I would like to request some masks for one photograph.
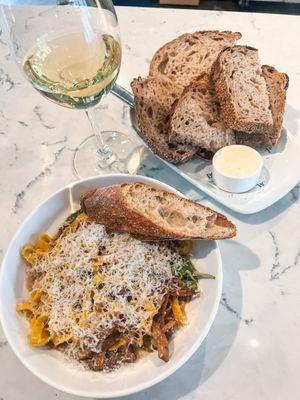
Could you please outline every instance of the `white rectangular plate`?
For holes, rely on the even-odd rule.
[[[235,194],[226,192],[218,188],[214,183],[212,177],[212,167],[211,162],[195,157],[191,160],[181,165],[173,165],[163,160],[167,165],[201,190],[222,204],[233,210],[243,214],[251,214],[262,210],[273,204],[287,194],[300,180],[300,148],[292,134],[288,132],[284,129],[277,145],[272,148],[259,149],[259,151],[263,157],[264,165],[262,173],[258,184],[251,190],[245,193]]]
[[[237,194],[224,191],[218,188],[214,183],[212,176],[212,167],[211,162],[196,156],[191,160],[180,165],[174,165],[166,161],[159,157],[164,163],[202,191],[220,203],[237,212],[244,214],[252,214],[260,211],[270,206],[285,196],[288,192],[294,188],[300,180],[300,147],[296,140],[295,136],[284,128],[282,131],[280,139],[276,145],[271,148],[257,149],[263,157],[264,166],[258,184],[251,190],[247,192]],[[132,126],[143,141],[143,137],[139,131],[134,110],[133,96],[126,90],[126,102],[131,105],[130,117]],[[123,93],[116,95],[124,100]],[[145,142],[143,143],[149,148]]]

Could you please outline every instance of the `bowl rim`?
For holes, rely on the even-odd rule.
[[[103,398],[115,398],[133,394],[151,387],[167,378],[182,366],[196,351],[206,337],[214,321],[220,303],[223,281],[223,275],[222,260],[220,250],[217,241],[213,240],[217,263],[218,275],[216,294],[211,313],[201,334],[190,348],[188,352],[176,363],[168,369],[154,378],[145,383],[140,383],[133,388],[117,389],[111,393],[107,392],[90,392],[83,390],[73,390],[65,387],[48,378],[45,374],[41,373],[28,362],[26,358],[21,355],[17,347],[10,338],[9,329],[2,310],[4,306],[0,300],[0,320],[4,334],[8,342],[14,353],[21,362],[31,373],[50,386],[63,392],[73,395],[85,397]],[[113,174],[107,174],[99,175],[75,181],[59,189],[45,199],[36,206],[23,221],[12,237],[6,251],[1,264],[0,273],[0,293],[2,293],[2,286],[4,283],[5,268],[7,268],[7,259],[10,252],[14,250],[14,244],[19,234],[22,230],[24,225],[31,219],[34,214],[42,205],[61,192],[67,189],[71,189],[78,184],[98,179],[111,177],[115,178],[128,176],[130,181],[134,182],[157,183],[164,186],[164,190],[171,191],[185,198],[187,197],[170,185],[153,178],[147,177],[140,175],[134,175],[115,173]]]

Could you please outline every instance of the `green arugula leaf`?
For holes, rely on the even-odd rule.
[[[198,285],[198,281],[201,279],[215,279],[215,277],[214,276],[209,274],[203,273],[197,271],[189,257],[190,256],[181,256],[181,260],[182,262],[177,265],[172,265],[172,270],[173,276],[180,278],[185,284],[187,287],[193,290],[197,290]]]
[[[75,220],[77,220],[75,219],[79,216],[77,215],[80,215],[83,211],[80,209],[76,211],[69,216],[66,220],[66,222],[71,223]]]

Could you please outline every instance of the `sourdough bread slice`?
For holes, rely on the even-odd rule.
[[[288,76],[284,73],[277,71],[274,67],[266,65],[262,65],[262,71],[268,90],[273,121],[273,129],[269,134],[265,135],[258,134],[248,135],[242,132],[236,132],[236,143],[248,145],[254,147],[269,147],[275,145],[278,141],[281,135],[286,98],[286,92],[288,88],[289,80]]]
[[[153,76],[161,76],[168,77],[176,84],[183,88],[187,86],[203,72],[210,73],[213,64],[221,51],[225,48],[233,45],[242,35],[238,32],[222,31],[200,31],[192,34],[186,33],[173,40],[157,50],[152,59],[150,66],[149,74]]]
[[[170,118],[169,131],[169,141],[172,143],[180,143],[194,146],[203,150],[204,149],[213,153],[225,146],[236,143],[234,133],[231,129],[227,129],[220,117],[220,109],[218,101],[216,97],[214,87],[211,80],[207,74],[202,74],[199,78],[187,87],[176,103],[174,103]]]
[[[91,220],[104,225],[109,229],[120,232],[125,232],[147,238],[162,239],[172,238],[177,239],[183,238],[204,239],[223,239],[232,237],[236,235],[236,227],[224,216],[208,208],[179,196],[166,191],[157,189],[142,183],[125,183],[96,189],[85,194],[81,201],[81,207]]]
[[[219,56],[214,66],[214,74],[215,90],[221,106],[221,112],[222,118],[227,126],[233,130],[251,133],[255,133],[265,135],[271,134],[273,130],[273,119],[267,85],[263,75],[259,60],[257,49],[247,46],[233,46],[222,51]]]
[[[195,154],[197,150],[185,145],[177,144],[170,144],[168,140],[168,133],[167,131],[170,111],[175,100],[179,97],[182,92],[181,88],[175,85],[166,78],[151,77],[143,78],[140,77],[133,80],[131,85],[134,96],[137,121],[139,129],[144,139],[154,153],[166,160],[172,163],[177,164],[188,160]]]

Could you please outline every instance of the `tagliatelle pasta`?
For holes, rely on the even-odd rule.
[[[76,359],[92,370],[110,370],[123,363],[136,361],[140,349],[150,351],[157,350],[160,358],[167,361],[169,357],[168,340],[177,328],[185,324],[184,304],[195,294],[197,287],[195,283],[200,277],[187,256],[179,254],[180,249],[190,249],[190,244],[177,246],[172,242],[142,242],[126,234],[115,233],[106,231],[105,227],[90,221],[84,213],[77,212],[69,217],[53,238],[45,234],[40,234],[35,243],[25,245],[21,250],[21,254],[27,264],[31,280],[28,299],[19,302],[16,307],[17,311],[22,312],[29,322],[29,345],[38,347],[47,345],[61,349],[70,357]]]

